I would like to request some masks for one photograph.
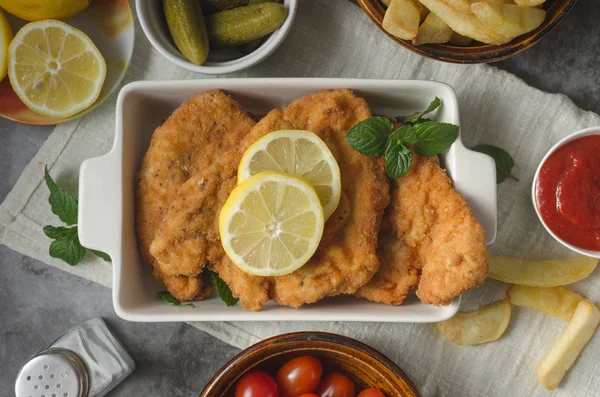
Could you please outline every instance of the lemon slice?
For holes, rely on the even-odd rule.
[[[244,181],[250,177],[263,171],[274,170],[298,176],[309,182],[317,193],[323,208],[324,215],[326,220],[333,213],[339,204],[341,192],[341,181],[339,167],[333,155],[325,143],[313,132],[298,130],[280,130],[268,134],[257,141],[246,150],[241,160],[238,170],[238,182]]]
[[[57,118],[65,118],[86,109],[94,103],[99,95],[106,76],[106,64],[101,54],[89,37],[79,30],[59,21],[53,20],[28,23],[18,32],[8,48],[8,71],[10,82],[15,92],[27,107],[38,113]]]
[[[267,171],[253,176],[240,184],[234,189],[221,211],[219,219],[220,236],[224,250],[232,261],[242,270],[247,273],[260,276],[279,276],[291,273],[305,264],[316,251],[323,233],[324,221],[322,208],[315,190],[306,182],[299,178],[279,172]]]

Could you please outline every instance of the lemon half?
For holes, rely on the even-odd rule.
[[[313,132],[300,130],[280,130],[268,134],[258,140],[246,150],[241,160],[238,170],[238,182],[244,181],[252,176],[264,171],[278,171],[298,176],[310,183],[317,193],[321,202],[326,221],[339,205],[341,193],[341,180],[339,167],[333,155],[325,143]]]
[[[87,35],[75,28],[57,20],[47,20],[27,24],[18,32],[8,48],[8,71],[10,82],[15,92],[27,107],[38,113],[57,118],[65,118],[86,109],[94,103],[99,95],[106,76],[106,63],[100,52]]]
[[[315,252],[322,236],[324,224],[323,210],[315,190],[306,182],[299,178],[278,172],[268,171],[258,174],[241,183],[234,189],[221,211],[219,219],[219,228],[222,245],[229,258],[244,272],[260,276],[279,276],[291,273],[306,263]]]

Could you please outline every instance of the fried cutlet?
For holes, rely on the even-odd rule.
[[[483,229],[474,217],[463,196],[456,192],[449,177],[441,167],[437,156],[425,158],[413,152],[413,162],[408,174],[391,182],[391,201],[385,212],[379,242],[379,253],[381,268],[371,281],[360,289],[357,294],[372,301],[395,305],[401,304],[410,290],[417,288],[417,295],[425,304],[444,305],[460,294],[482,283],[489,271],[487,250]]]
[[[241,138],[249,132],[255,122],[243,112],[240,105],[220,90],[213,90],[201,94],[187,100],[160,126],[154,132],[149,148],[144,157],[137,177],[136,200],[136,228],[142,256],[148,263],[155,264],[155,259],[150,253],[149,248],[170,204],[177,195],[180,188],[194,173],[209,166],[219,157],[221,152],[230,150],[238,145]],[[206,290],[202,291],[202,279],[195,274],[180,275],[175,272],[167,272],[155,265],[154,275],[164,283],[171,294],[180,300],[190,300],[206,294]]]
[[[326,296],[354,293],[372,277],[379,268],[376,248],[382,214],[389,201],[389,185],[385,176],[383,160],[365,156],[355,151],[343,139],[350,127],[372,115],[365,101],[357,97],[349,90],[342,89],[325,91],[296,100],[283,110],[273,110],[255,126],[241,143],[240,149],[220,153],[221,159],[210,168],[200,170],[181,188],[161,225],[151,249],[158,262],[177,263],[178,271],[197,272],[207,263],[229,286],[244,308],[259,311],[265,302],[272,299],[283,305],[295,307],[314,302]],[[278,277],[259,277],[246,274],[230,261],[221,248],[218,231],[218,214],[229,193],[235,185],[237,168],[243,151],[264,134],[281,129],[304,129],[314,132],[328,145],[340,167],[342,182],[342,196],[338,208],[326,223],[323,237],[315,255],[301,268],[289,275]]]

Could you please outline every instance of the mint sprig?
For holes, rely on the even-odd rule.
[[[410,148],[405,145],[400,141],[392,142],[391,139],[385,153],[385,166],[387,175],[392,179],[396,179],[405,174],[409,171],[412,163],[412,152]]]
[[[473,150],[490,155],[494,159],[496,168],[496,183],[499,184],[509,178],[519,182],[519,179],[511,173],[515,165],[514,161],[510,154],[503,149],[492,145],[479,145],[475,147],[474,146]]]
[[[157,293],[157,296],[164,300],[166,302],[174,306],[191,307],[195,308],[195,305],[192,303],[188,303],[182,304],[181,301],[174,297],[167,291],[162,291]]]
[[[206,268],[205,268],[202,274],[202,276],[206,282],[212,282],[214,285],[217,293],[221,300],[229,307],[236,305],[240,299],[233,297],[232,292],[228,285],[223,281],[217,273]],[[168,303],[175,306],[188,306],[195,307],[192,303],[182,304],[178,299],[174,297],[167,291],[157,292],[157,296],[158,296]]]
[[[71,194],[56,184],[50,175],[46,166],[44,172],[44,178],[50,193],[48,200],[53,213],[59,217],[59,219],[67,225],[72,227],[69,228],[61,226],[46,226],[42,229],[46,235],[53,240],[49,248],[49,252],[50,256],[63,260],[72,266],[76,265],[82,261],[86,254],[87,250],[81,244],[78,237],[77,226],[78,216],[78,202]],[[111,260],[109,255],[100,251],[91,250],[95,255],[107,261]]]
[[[414,144],[415,151],[422,156],[429,157],[439,154],[451,146],[457,138],[459,133],[459,129],[458,126],[446,123],[442,123],[431,121],[421,123],[412,127],[415,131],[416,137]]]
[[[240,299],[233,297],[232,292],[228,285],[223,281],[217,273],[209,270],[209,273],[215,286],[218,295],[223,302],[229,307],[236,305]]]
[[[91,250],[93,254],[107,262],[111,262],[111,259],[109,255],[101,251],[95,250]]]
[[[409,170],[412,163],[412,150],[406,145],[411,144],[416,152],[425,157],[430,157],[438,154],[449,148],[457,138],[459,133],[459,127],[451,124],[424,119],[423,116],[429,114],[441,106],[441,100],[436,97],[425,111],[416,113],[404,119],[404,125],[393,131],[393,124],[389,119],[382,117],[375,117],[361,121],[352,127],[348,132],[345,138],[348,144],[357,151],[363,154],[374,157],[385,155],[386,174],[392,179],[396,179],[406,174]]]
[[[49,174],[47,166],[45,168],[45,180],[50,192],[49,201],[53,213],[58,216],[62,222],[68,225],[73,225],[77,223],[77,218],[78,204],[72,195],[57,185],[53,180]]]
[[[87,251],[79,242],[76,226],[70,228],[60,227],[46,226],[43,230],[46,235],[54,240],[49,247],[49,253],[52,257],[61,259],[73,266],[79,263],[84,257]]]
[[[360,153],[370,156],[380,156],[385,153],[387,143],[393,127],[392,123],[388,118],[382,117],[373,117],[362,121],[353,126],[348,132],[345,138],[349,145]]]
[[[422,112],[417,112],[412,115],[405,118],[404,119],[404,124],[415,124],[421,121],[422,117],[432,112],[441,106],[441,99],[437,97],[435,97],[435,98],[430,104],[426,110]]]

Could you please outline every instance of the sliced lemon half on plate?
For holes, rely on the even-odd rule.
[[[27,107],[38,113],[57,118],[64,118],[80,112],[93,104],[99,95],[106,76],[106,63],[100,52],[88,36],[76,28],[57,20],[46,20],[27,24],[16,34],[8,49],[8,71],[10,82],[15,92]]]
[[[235,188],[221,210],[219,221],[220,235],[224,250],[232,261],[242,270],[247,273],[260,276],[279,276],[291,273],[306,263],[317,249],[322,236],[324,225],[323,211],[317,194],[310,184],[299,178],[279,172],[267,171],[250,177]]]
[[[338,206],[341,194],[341,182],[339,166],[327,145],[313,132],[300,130],[280,130],[268,134],[258,140],[246,150],[241,160],[238,170],[238,182],[244,181],[252,176],[264,171],[278,171],[298,176],[311,184],[317,193],[323,208],[325,219],[328,219]]]

